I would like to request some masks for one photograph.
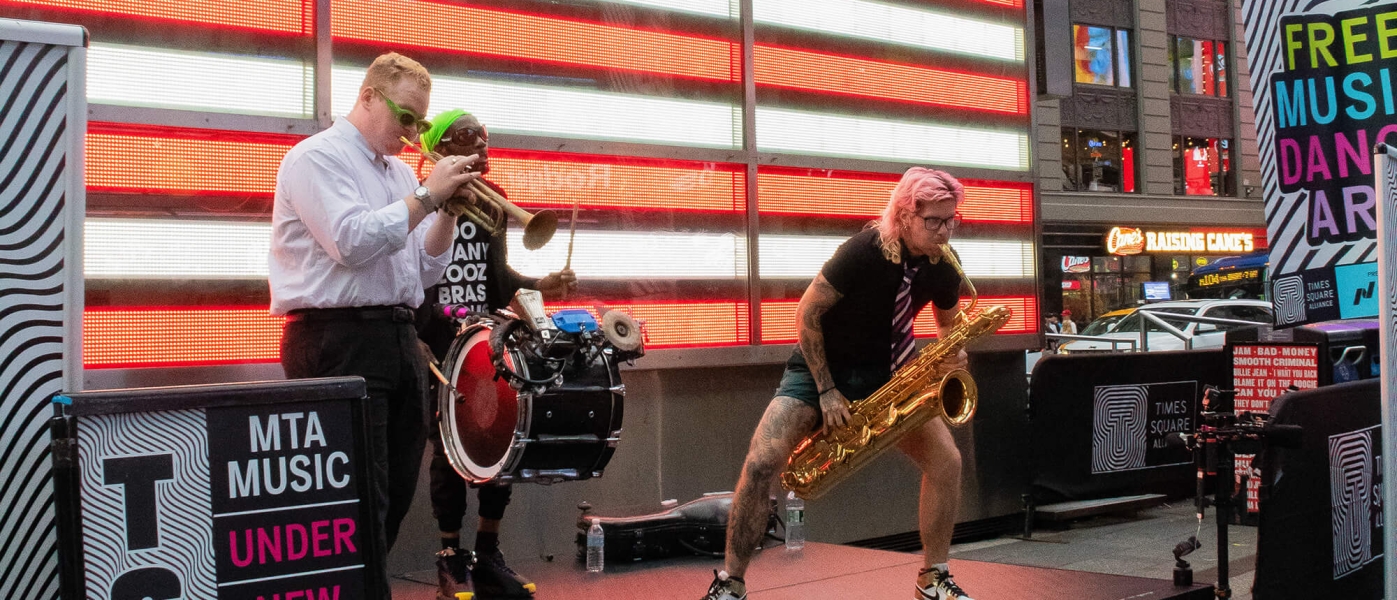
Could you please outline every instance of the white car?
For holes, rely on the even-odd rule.
[[[1239,299],[1210,299],[1163,302],[1141,306],[1137,311],[1142,311],[1230,319],[1265,324],[1272,323],[1271,305],[1268,301]],[[1245,326],[1188,322],[1164,318],[1165,321],[1191,339],[1193,349],[1211,349],[1223,347],[1227,331]],[[1186,350],[1185,341],[1155,324],[1147,322],[1148,351]],[[1141,318],[1133,313],[1114,324],[1108,332],[1095,334],[1101,337],[1135,341],[1139,346]],[[1070,354],[1112,351],[1112,344],[1104,341],[1078,340],[1060,346],[1059,353]],[[1129,351],[1129,345],[1117,344],[1116,350]]]

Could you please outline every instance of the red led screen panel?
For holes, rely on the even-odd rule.
[[[807,171],[761,168],[758,174],[758,204],[761,212],[792,215],[873,218],[880,214],[900,176],[895,174],[870,174],[836,173],[829,176],[811,174]],[[1031,184],[963,180],[966,198],[959,211],[967,221],[999,222],[1028,224],[1033,222],[1033,192]]]
[[[652,159],[501,149],[491,149],[489,180],[503,188],[513,203],[533,208],[552,208],[571,209],[575,200],[581,208],[597,209],[692,211],[738,213],[745,211],[745,168],[741,165],[674,160]],[[420,155],[409,148],[398,156],[423,177],[430,172],[430,166],[422,163]]]
[[[625,312],[644,325],[645,332],[645,347],[649,349],[745,345],[749,344],[750,311],[746,301],[694,301],[690,302],[666,302],[607,304],[608,308]],[[594,306],[560,303],[546,303],[548,312],[565,309],[586,309],[597,315]]]
[[[269,315],[266,308],[226,307],[181,307],[175,308],[91,308],[85,311],[83,323],[83,363],[88,369],[127,367],[165,367],[274,362],[278,361],[283,318]]]
[[[766,300],[761,303],[761,326],[763,343],[792,343],[797,341],[796,316],[797,300]],[[1008,297],[980,297],[980,306],[1001,305],[1009,307],[1014,312],[1009,322],[996,333],[1000,334],[1012,334],[1033,333],[1037,332],[1037,302],[1035,297],[1025,296],[1010,296]],[[917,337],[936,337],[934,313],[929,307],[922,311],[914,322],[914,332]],[[961,307],[968,306],[968,299],[962,299]]]
[[[745,211],[746,172],[740,165],[715,165],[689,161],[631,160],[592,156],[500,150],[492,153],[489,179],[505,188],[513,202],[523,205],[541,207],[570,208],[575,198],[582,206],[590,208],[738,212]]]
[[[86,368],[168,367],[271,362],[278,361],[283,318],[269,315],[266,307],[165,307],[145,308],[121,307],[117,308],[89,308],[84,315],[83,361]],[[747,303],[736,301],[693,301],[610,304],[609,308],[621,310],[644,322],[647,338],[646,345],[649,349],[744,345],[749,343],[750,314]],[[593,309],[589,306],[549,303],[548,311],[570,308]]]
[[[170,20],[213,26],[306,35],[313,31],[313,12],[314,0],[240,0],[236,1],[216,0],[0,0],[0,6],[16,5],[99,13],[107,15]]]
[[[1027,83],[1023,80],[958,72],[758,44],[754,49],[754,71],[757,84],[764,85],[894,100],[1010,114],[1028,114]]]
[[[332,0],[332,31],[336,37],[469,53],[573,65],[637,71],[712,80],[739,81],[741,73],[740,46],[729,41],[604,25],[548,16],[526,14],[427,0]]]
[[[269,195],[274,192],[276,172],[283,157],[300,138],[293,136],[282,136],[223,131],[198,131],[169,128],[116,126],[94,122],[87,135],[86,180],[89,191],[116,193],[215,194],[227,193]]]

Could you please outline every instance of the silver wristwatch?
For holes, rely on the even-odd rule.
[[[435,212],[438,208],[438,203],[434,201],[428,188],[424,185],[418,187],[414,190],[413,195],[424,207],[427,213]]]

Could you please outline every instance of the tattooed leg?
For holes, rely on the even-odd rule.
[[[768,406],[753,436],[737,487],[729,517],[725,565],[728,573],[733,576],[742,577],[766,529],[767,519],[768,493],[780,469],[799,440],[812,430],[820,415],[816,409],[794,398],[778,396]]]

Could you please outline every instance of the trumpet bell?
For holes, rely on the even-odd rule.
[[[524,222],[525,227],[523,241],[525,248],[535,250],[545,245],[553,236],[557,230],[558,218],[554,211],[545,209],[537,212]]]

